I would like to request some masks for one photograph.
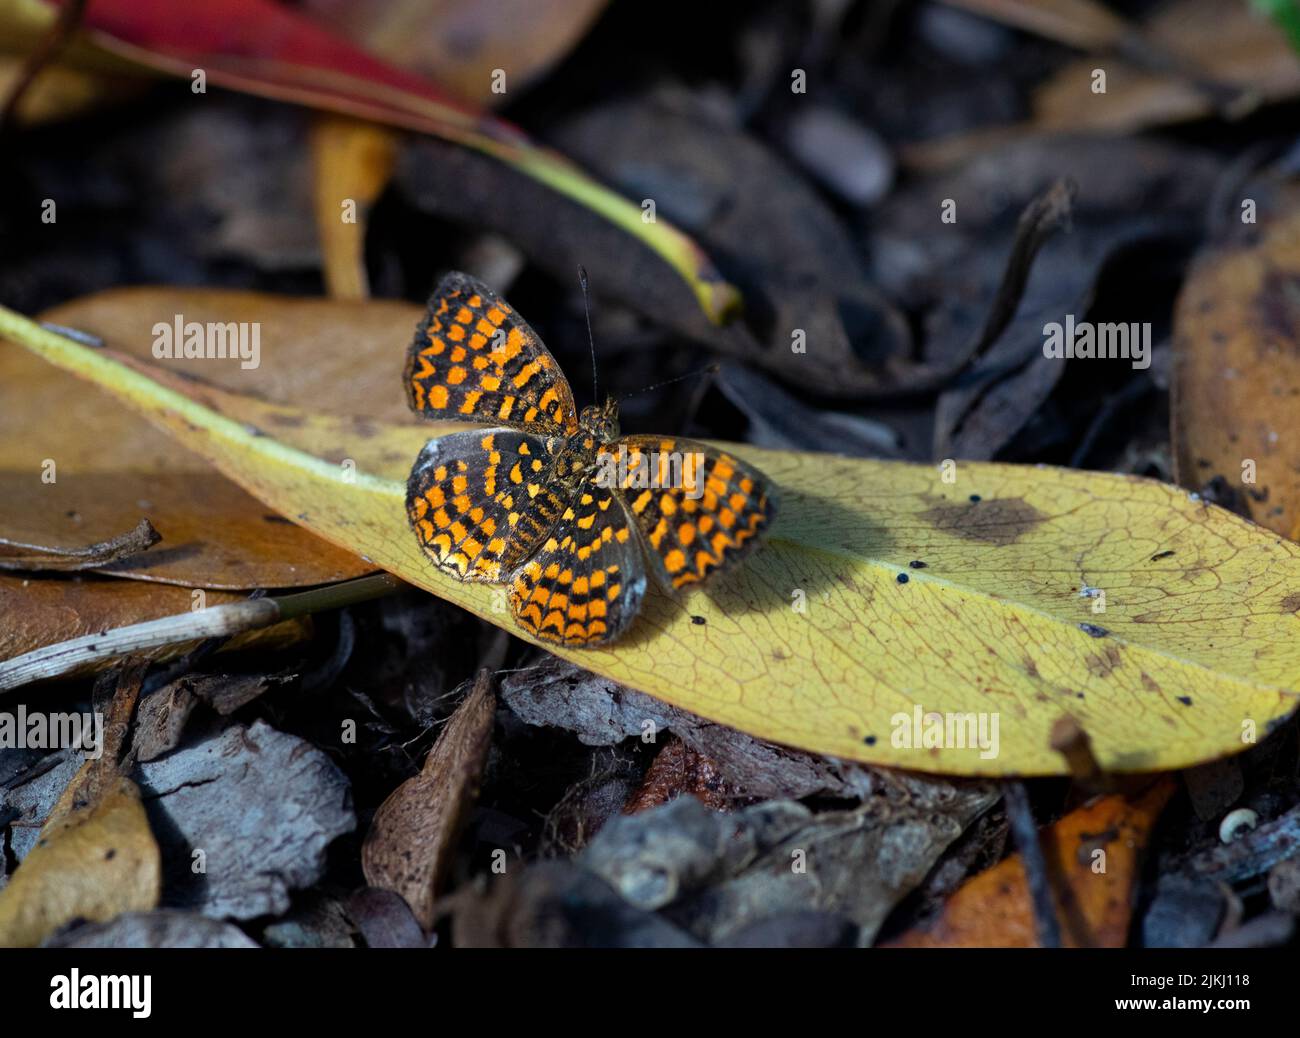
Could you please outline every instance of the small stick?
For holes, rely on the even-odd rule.
[[[73,548],[62,548],[4,540],[0,540],[0,570],[69,572],[100,568],[125,558],[129,558],[147,550],[163,539],[146,518],[141,520],[134,529],[99,543]],[[23,550],[30,554],[16,554]]]
[[[384,572],[307,591],[276,597],[265,597],[210,607],[76,638],[34,650],[0,663],[0,692],[32,682],[62,676],[86,664],[135,652],[188,641],[224,637],[274,625],[279,622],[383,596],[405,586],[398,578]]]
[[[1033,907],[1040,946],[1047,948],[1061,948],[1061,933],[1045,857],[1039,840],[1037,827],[1033,817],[1026,788],[1021,781],[1011,781],[1004,788],[1004,796],[1010,827],[1021,856]]]

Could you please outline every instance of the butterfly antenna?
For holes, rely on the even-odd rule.
[[[589,341],[591,353],[593,386],[593,393],[592,398],[594,403],[599,404],[598,386],[596,360],[590,313],[588,276],[584,266],[580,264],[578,268],[578,274],[583,295],[584,309],[589,336]]]
[[[716,374],[720,369],[719,364],[714,363],[676,377],[652,384],[641,389],[624,395],[618,399],[622,400],[675,383],[707,374]]]

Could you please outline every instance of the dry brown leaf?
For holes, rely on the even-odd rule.
[[[147,554],[113,565],[113,574],[194,587],[237,589],[303,586],[343,580],[372,571],[374,567],[289,523],[102,392],[18,350],[0,350],[0,538],[57,548],[74,548],[111,538],[147,517],[165,540]],[[368,419],[415,424],[398,391],[393,359],[410,338],[422,308],[401,302],[337,303],[324,300],[294,300],[243,292],[133,288],[100,293],[59,307],[44,316],[50,321],[99,335],[111,345],[168,371],[195,376],[227,389]],[[196,359],[159,361],[150,356],[155,322],[171,322],[178,313],[190,322],[260,322],[260,366],[243,370],[239,361]],[[356,443],[322,443],[325,452],[350,457]],[[55,483],[43,481],[46,458],[55,463]],[[66,421],[70,400],[76,400],[76,421]]]
[[[947,4],[1068,45],[1080,48],[1099,48],[1115,46],[1130,29],[1125,21],[1096,0],[943,0]]]
[[[1199,257],[1183,286],[1176,306],[1171,414],[1176,477],[1184,486],[1200,491],[1218,478],[1226,482],[1232,501],[1224,501],[1275,532],[1300,541],[1300,290],[1300,192],[1294,192],[1278,215],[1262,219],[1260,233],[1246,242],[1210,247]],[[1293,596],[1292,611],[1300,611],[1300,596]]]
[[[1172,0],[1137,28],[1138,38],[1128,44],[1147,60],[1139,62],[1114,54],[1092,55],[1067,63],[1034,90],[1030,120],[921,142],[900,149],[906,164],[917,169],[944,168],[986,151],[1043,133],[1122,133],[1188,121],[1219,113],[1233,118],[1245,115],[1257,105],[1289,99],[1300,93],[1300,64],[1282,31],[1243,0]],[[1093,93],[1095,69],[1106,70],[1105,93]],[[987,0],[988,6],[1000,6],[996,0]]]
[[[1071,947],[1123,947],[1126,943],[1140,857],[1151,829],[1175,787],[1166,775],[1135,799],[1119,795],[1107,796],[1078,809],[1040,833],[1060,920],[1063,945]],[[1031,897],[1021,856],[1017,854],[967,881],[946,903],[939,918],[929,927],[914,929],[884,945],[894,947],[1038,947]]]
[[[478,785],[492,735],[496,704],[489,672],[482,671],[469,695],[458,707],[429,754],[420,774],[404,782],[385,800],[376,813],[362,850],[363,871],[369,884],[401,894],[426,932],[434,923],[434,902],[455,846],[459,830],[477,794]]]
[[[656,756],[639,787],[634,792],[622,810],[626,814],[635,814],[663,804],[684,795],[693,796],[712,810],[725,811],[731,806],[732,799],[739,791],[729,785],[717,763],[689,746],[679,738],[670,738]]]
[[[1229,103],[1233,87],[1263,102],[1276,101],[1300,94],[1300,64],[1285,37],[1270,20],[1252,11],[1246,0],[1178,0],[1162,7],[1144,27],[1152,42],[1185,66],[1168,72],[1139,68],[1126,59],[1089,57],[1067,64],[1037,89],[1033,101],[1033,120],[1040,131],[1084,132],[1088,131],[1125,132],[1155,125],[1166,125],[1212,114],[1219,104]],[[1106,70],[1106,92],[1093,93],[1093,69]]]

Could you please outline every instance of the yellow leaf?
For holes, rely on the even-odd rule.
[[[606,649],[550,651],[697,714],[771,740],[838,757],[950,774],[1060,774],[1068,769],[1048,745],[1053,722],[1069,714],[1085,729],[1102,768],[1121,771],[1174,769],[1242,750],[1294,710],[1300,666],[1300,547],[1173,487],[1132,477],[1000,464],[961,464],[950,483],[933,467],[734,447],[775,481],[782,507],[765,545],[720,584],[686,598],[686,609],[652,593],[630,634]],[[0,307],[0,334],[119,396],[270,506],[336,544],[498,625],[514,630],[509,613],[493,611],[493,587],[461,584],[431,568],[406,524],[404,479],[423,439],[447,428],[414,429],[271,405],[185,380],[111,351],[89,349]],[[943,746],[925,745],[929,713],[971,715],[988,748],[955,745],[966,727],[950,725]],[[326,441],[358,462],[356,471],[314,455],[306,448]],[[393,343],[393,394],[397,393],[405,343]]]
[[[96,922],[106,921],[124,912],[149,910],[157,905],[161,886],[161,857],[134,784],[119,775],[91,806],[50,818],[39,840],[0,894],[0,947],[33,947],[68,923],[78,918]],[[71,785],[80,782],[80,772]]]

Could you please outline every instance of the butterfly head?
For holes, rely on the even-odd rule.
[[[602,443],[610,442],[618,438],[620,431],[618,417],[618,406],[615,399],[608,397],[603,405],[591,405],[582,410],[579,420],[580,429]]]

